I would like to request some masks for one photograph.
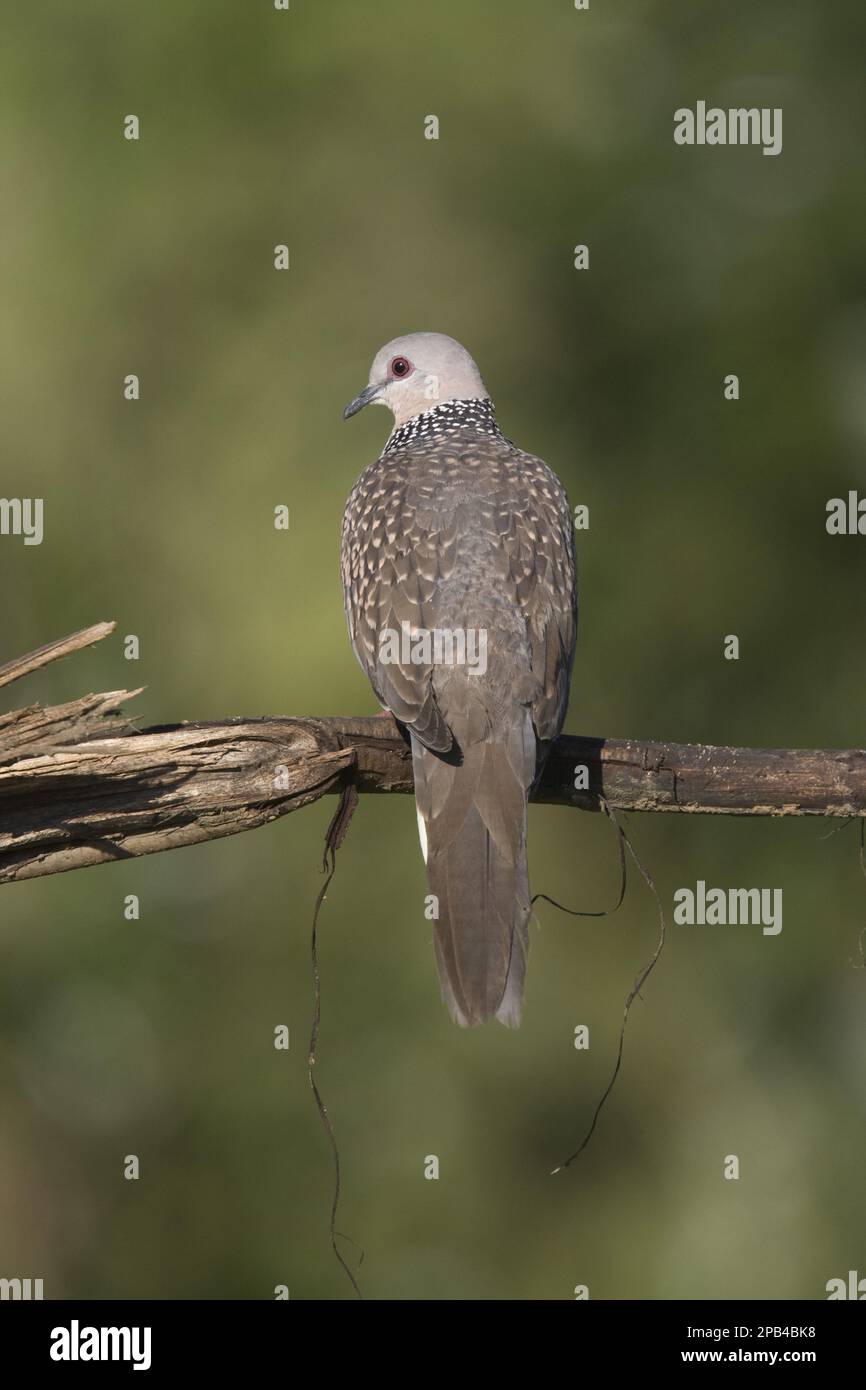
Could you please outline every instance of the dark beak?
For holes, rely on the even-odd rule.
[[[343,419],[346,420],[356,414],[368,404],[375,399],[382,388],[382,384],[372,384],[364,388],[361,393],[344,408],[343,413]]]

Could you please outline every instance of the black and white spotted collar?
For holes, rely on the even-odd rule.
[[[435,437],[460,427],[467,427],[497,436],[502,435],[496,420],[493,403],[489,398],[475,399],[451,400],[438,405],[406,421],[393,431],[383,451],[385,454],[404,445]]]

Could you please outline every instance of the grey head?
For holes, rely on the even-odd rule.
[[[374,357],[367,386],[344,409],[342,418],[347,419],[369,404],[382,404],[392,411],[396,427],[444,402],[455,400],[489,400],[489,395],[473,358],[461,344],[446,335],[433,332],[419,332],[398,337],[383,346]]]

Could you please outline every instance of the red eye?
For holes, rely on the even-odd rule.
[[[393,359],[389,366],[389,372],[392,377],[398,378],[404,378],[413,370],[412,365],[405,357],[398,356]]]

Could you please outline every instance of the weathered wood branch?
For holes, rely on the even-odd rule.
[[[0,716],[0,884],[170,849],[255,828],[338,790],[351,778],[361,793],[410,793],[413,789],[410,753],[399,729],[390,717],[234,719],[219,723],[191,723],[137,730],[118,719],[117,709],[140,691],[116,691],[49,708],[34,705]],[[743,749],[655,742],[562,736],[556,741],[534,800],[598,811],[602,795],[613,809],[738,815],[866,817],[866,750]],[[102,624],[0,668],[0,684],[12,680],[108,634],[114,625]],[[588,788],[574,790],[576,766],[588,768]]]
[[[109,635],[117,625],[113,622],[102,622],[45,645],[22,657],[14,659],[0,666],[0,688],[56,660],[97,642]]]

